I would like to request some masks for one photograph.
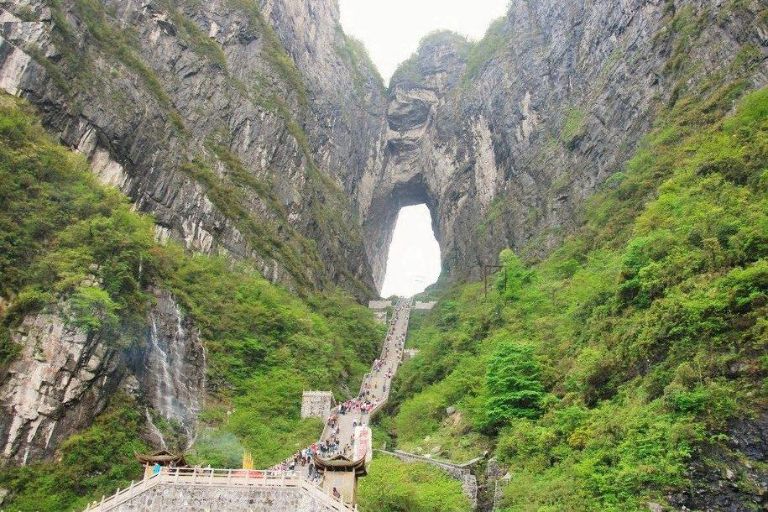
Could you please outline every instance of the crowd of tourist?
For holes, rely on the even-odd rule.
[[[382,402],[386,399],[389,385],[398,365],[402,360],[405,342],[405,329],[400,328],[402,316],[411,304],[407,301],[401,301],[395,306],[393,318],[383,346],[381,357],[375,360],[370,373],[365,376],[360,391],[356,397],[347,400],[336,406],[332,411],[326,422],[323,438],[319,443],[314,443],[309,447],[296,453],[293,457],[272,468],[278,471],[296,471],[306,468],[308,480],[317,481],[322,477],[314,463],[314,456],[325,459],[338,455],[351,456],[353,440],[352,436],[355,427],[365,425],[366,417]],[[349,415],[355,415],[350,423],[353,431],[349,432]],[[341,439],[350,436],[347,443],[342,444]],[[342,423],[348,425],[344,430]]]

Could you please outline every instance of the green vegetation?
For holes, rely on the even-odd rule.
[[[176,7],[175,3],[170,0],[162,0],[161,4],[165,10],[169,13],[172,21],[179,30],[180,37],[199,55],[213,64],[219,67],[222,71],[227,71],[227,64],[226,57],[223,50],[217,41],[211,38],[201,30],[199,26]]]
[[[36,121],[34,112],[19,99],[0,95],[0,200],[4,206],[0,216],[0,294],[11,306],[0,312],[0,365],[6,367],[20,351],[9,334],[24,315],[46,309],[67,312],[71,324],[101,335],[105,339],[125,347],[143,343],[150,296],[146,291],[151,285],[169,289],[200,330],[207,353],[208,398],[201,417],[203,433],[190,458],[196,462],[232,465],[241,460],[243,447],[252,451],[256,465],[264,467],[276,463],[317,438],[322,426],[317,420],[299,421],[302,389],[332,389],[341,397],[356,387],[375,356],[385,331],[368,310],[343,293],[329,290],[321,294],[306,291],[302,296],[274,285],[249,266],[224,258],[188,255],[178,245],[156,245],[151,218],[134,213],[125,196],[97,184],[83,158],[54,143]],[[92,428],[67,440],[59,454],[71,467],[53,463],[9,470],[0,482],[13,492],[6,505],[14,510],[64,510],[82,508],[84,501],[115,490],[141,468],[122,453],[145,449],[137,440],[143,417],[127,399],[118,399]],[[111,431],[122,448],[97,439]],[[123,428],[103,427],[101,422],[120,422]],[[162,428],[172,434],[174,424]]]
[[[147,447],[138,437],[144,424],[143,416],[134,401],[123,395],[118,394],[112,398],[110,407],[96,419],[92,426],[64,442],[59,451],[59,457],[55,462],[37,463],[15,468],[4,468],[0,475],[0,486],[11,491],[11,500],[3,503],[4,509],[16,512],[83,510],[89,501],[113,494],[118,487],[125,488],[131,480],[141,479],[143,470],[135,460],[134,452],[147,452]]]
[[[81,99],[76,97],[75,91],[94,90],[110,94],[116,107],[127,108],[130,100],[115,92],[108,78],[115,75],[115,69],[107,71],[98,68],[100,59],[94,55],[94,49],[84,50],[79,35],[71,23],[60,0],[48,0],[53,23],[52,38],[58,52],[56,58],[49,58],[38,48],[30,46],[25,49],[39,64],[43,66],[55,85],[71,99],[74,111],[82,110]],[[144,62],[139,53],[136,33],[125,27],[117,27],[112,23],[110,14],[99,1],[92,0],[74,0],[73,13],[82,24],[95,46],[110,63],[120,63],[130,74],[135,75],[153,97],[161,111],[165,112],[176,134],[184,134],[183,120],[173,104],[155,71]]]
[[[273,464],[316,439],[322,426],[316,421],[299,421],[302,389],[333,389],[341,396],[346,385],[355,390],[375,354],[383,334],[383,327],[375,323],[370,313],[345,296],[335,295],[302,299],[271,284],[245,265],[234,266],[226,258],[186,257],[169,247],[163,249],[160,275],[199,326],[206,344],[208,363],[208,386],[216,396],[202,416],[204,425],[213,429],[209,432],[212,439],[230,433],[235,434],[246,448],[252,451],[255,464],[261,467]],[[197,458],[214,452],[213,446],[206,446]],[[231,453],[224,451],[217,454],[218,458],[233,457]]]
[[[647,501],[664,503],[669,493],[690,488],[688,465],[696,455],[712,448],[729,454],[724,435],[729,418],[747,418],[766,404],[768,285],[768,88],[747,95],[729,115],[746,86],[738,81],[726,86],[708,85],[676,100],[622,172],[614,175],[583,209],[583,226],[553,254],[539,263],[523,262],[506,250],[501,257],[504,268],[486,301],[479,283],[444,289],[441,301],[408,341],[422,351],[402,368],[394,390],[396,417],[382,425],[401,449],[427,453],[462,461],[491,446],[513,476],[505,491],[505,510],[647,510]],[[747,492],[756,485],[747,476],[734,484]],[[446,415],[448,405],[458,408],[456,414]]]
[[[463,86],[468,86],[483,70],[488,63],[502,52],[506,46],[507,38],[504,33],[506,17],[501,17],[492,22],[481,40],[470,46],[467,57],[467,63],[465,73],[462,79]]]
[[[336,50],[351,70],[357,95],[360,95],[364,92],[363,88],[372,77],[373,83],[383,94],[385,87],[383,81],[378,71],[362,41],[345,34],[339,25],[338,30],[340,36],[345,43]]]
[[[375,457],[369,469],[368,476],[359,482],[359,509],[364,512],[462,512],[471,510],[470,504],[462,492],[461,483],[449,477],[433,466],[421,463],[405,463],[387,455]]]
[[[57,296],[68,296],[74,323],[90,330],[110,327],[115,341],[124,342],[142,325],[148,299],[145,293],[148,273],[138,272],[143,263],[150,270],[150,249],[153,243],[151,219],[131,212],[129,203],[121,194],[97,185],[84,160],[50,141],[36,122],[28,107],[6,95],[0,98],[0,202],[4,205],[0,217],[0,295],[9,299],[12,305],[3,317],[0,340],[0,365],[8,361],[18,350],[10,342],[7,330],[29,311],[38,309],[56,301]]]
[[[481,419],[481,429],[487,432],[497,432],[497,429],[516,418],[537,418],[541,412],[541,403],[544,396],[539,364],[534,358],[533,347],[506,342],[499,345],[489,360],[486,378],[486,400],[484,413]]]
[[[567,111],[563,125],[560,134],[560,139],[567,148],[573,149],[580,138],[584,135],[586,114],[582,111],[576,108],[572,108]]]

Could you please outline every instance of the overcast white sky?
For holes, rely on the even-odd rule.
[[[505,14],[508,0],[339,0],[341,19],[345,32],[363,41],[386,83],[398,65],[409,57],[417,48],[421,38],[434,30],[449,29],[460,33],[473,39],[480,39],[485,33],[491,21]]]
[[[508,0],[340,0],[341,22],[345,32],[363,41],[373,61],[387,84],[399,64],[415,52],[422,37],[435,30],[449,29],[475,40],[482,38],[491,22],[505,13]],[[403,208],[398,218],[388,258],[387,271],[382,290],[383,298],[391,295],[410,296],[419,293],[436,281],[440,273],[440,250],[432,232],[430,215],[426,205]]]
[[[381,294],[384,298],[393,295],[409,297],[421,292],[429,285],[436,281],[440,273],[440,249],[432,231],[429,209],[424,204],[402,208],[399,213],[391,245],[389,250],[387,270]]]

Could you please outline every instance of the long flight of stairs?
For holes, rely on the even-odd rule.
[[[112,496],[90,504],[84,512],[139,512],[161,510],[181,510],[199,512],[217,511],[236,512],[357,512],[357,506],[348,504],[324,491],[318,484],[305,476],[302,471],[273,470],[164,468],[161,472],[117,492]],[[411,306],[410,301],[401,301],[391,325],[384,346],[393,351],[405,334]],[[388,397],[392,381],[385,378],[386,386],[373,410],[363,416],[367,419],[381,407]],[[396,372],[400,360],[392,361],[392,352],[388,352],[392,373]],[[375,376],[373,371],[365,377],[373,380]],[[321,440],[327,436],[327,427],[321,436]]]

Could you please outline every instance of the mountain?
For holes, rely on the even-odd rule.
[[[478,43],[449,32],[430,33],[385,87],[361,44],[343,33],[335,0],[0,0],[0,182],[0,380],[2,461],[8,469],[0,479],[15,509],[72,510],[136,476],[131,453],[151,446],[190,450],[191,460],[235,466],[244,448],[266,467],[316,438],[318,424],[298,418],[301,389],[329,389],[347,397],[374,356],[381,331],[359,302],[374,297],[383,282],[387,253],[399,207],[426,202],[442,252],[443,273],[435,312],[417,323],[412,342],[422,353],[406,364],[395,386],[395,402],[377,434],[400,447],[468,459],[488,449],[511,473],[497,504],[519,511],[529,506],[568,510],[632,510],[653,507],[741,510],[763,502],[763,379],[765,219],[764,87],[768,81],[768,6],[759,0],[646,0],[570,2],[514,0]],[[501,267],[487,298],[472,281],[498,262]],[[396,472],[391,489],[413,489],[406,472]],[[490,470],[480,506],[489,506],[495,472]]]
[[[6,91],[19,94],[40,107],[44,125],[67,145],[86,155],[102,182],[119,187],[141,210],[155,216],[158,237],[179,240],[190,250],[253,261],[270,280],[303,289],[341,283],[362,296],[372,294],[370,275],[348,192],[375,152],[381,121],[382,83],[358,44],[342,34],[335,2],[268,2],[260,6],[250,1],[224,0],[217,2],[5,2],[2,80]]]
[[[5,471],[2,487],[12,489],[13,507],[58,510],[84,507],[88,493],[106,493],[138,474],[132,451],[161,447],[184,449],[193,445],[200,457],[220,465],[236,465],[246,444],[258,465],[268,466],[316,437],[316,422],[298,420],[301,390],[315,387],[347,392],[338,384],[361,379],[381,332],[370,314],[356,303],[375,294],[350,190],[375,149],[381,122],[382,84],[360,45],[341,32],[336,3],[170,2],[2,2],[1,83],[5,91],[26,101],[3,97],[2,260],[0,351],[1,440],[3,465],[20,466],[17,472]]]
[[[768,89],[763,88],[734,101],[741,93],[738,86],[682,97],[675,107],[662,113],[632,159],[585,204],[582,224],[551,254],[534,262],[523,260],[508,249],[501,253],[501,271],[492,277],[487,291],[481,282],[449,286],[430,292],[440,301],[431,313],[418,321],[408,345],[419,353],[404,366],[394,389],[393,418],[382,426],[399,449],[460,462],[488,450],[493,454],[486,471],[481,471],[481,505],[502,510],[663,510],[746,511],[765,507],[768,476],[765,470],[766,400],[765,319],[768,300],[768,192],[767,185]]]
[[[376,249],[388,246],[399,206],[423,201],[431,207],[436,237],[440,241],[444,271],[458,275],[479,275],[477,266],[494,263],[500,250],[507,247],[537,257],[551,252],[578,223],[578,211],[588,197],[630,158],[660,112],[686,94],[738,81],[750,88],[766,83],[765,38],[765,5],[761,2],[657,1],[539,2],[511,1],[507,15],[494,22],[481,42],[471,44],[456,34],[439,32],[424,38],[418,51],[396,71],[390,83],[387,122],[381,164],[364,176],[359,200],[375,281],[380,284],[385,268],[385,253]]]

